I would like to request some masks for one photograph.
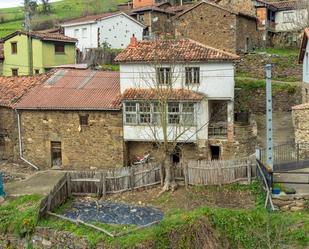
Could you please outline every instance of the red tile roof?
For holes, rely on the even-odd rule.
[[[230,53],[204,45],[190,39],[179,39],[177,40],[163,40],[141,41],[137,42],[136,46],[129,46],[119,54],[115,59],[115,61],[120,62],[154,62],[158,61],[163,62],[182,62],[215,61],[227,61],[240,59],[237,55]]]
[[[56,41],[69,42],[76,43],[78,40],[74,38],[69,37],[59,33],[46,33],[35,31],[28,32],[24,31],[17,31],[3,38],[3,41],[7,40],[17,35],[23,34],[24,35],[28,35],[28,33],[31,37],[46,41]]]
[[[62,25],[73,24],[78,23],[89,22],[93,21],[94,22],[100,19],[108,17],[114,15],[122,13],[120,12],[109,12],[107,13],[101,13],[99,14],[86,16],[79,18],[67,21],[61,24],[64,24]]]
[[[126,89],[122,96],[123,101],[124,100],[156,100],[164,98],[164,99],[168,99],[174,101],[199,101],[203,100],[206,96],[202,94],[190,90],[184,89],[164,89],[166,88],[158,89],[146,89],[132,88],[128,88],[130,89]]]
[[[7,77],[3,77],[5,76],[0,77],[0,106],[11,107],[13,107],[16,102],[25,94],[32,88],[43,83],[50,76],[46,75],[40,75],[38,76],[29,76]]]
[[[306,8],[306,4],[305,2],[297,1],[283,1],[279,2],[279,1],[277,2],[270,2],[269,4],[273,6],[278,10],[289,10],[299,8]]]
[[[68,70],[59,70],[42,85],[34,88],[26,95],[21,100],[16,106],[17,109],[31,109],[54,110],[121,110],[120,85],[120,79],[119,72],[110,72],[86,70],[78,70],[70,69]]]

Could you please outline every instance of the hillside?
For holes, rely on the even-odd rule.
[[[33,24],[38,25],[44,21],[47,25],[50,25],[66,20],[86,15],[104,12],[113,11],[117,9],[117,4],[124,3],[128,0],[68,0],[62,0],[62,1],[51,3],[51,13],[48,15],[42,14],[38,14],[33,17]],[[23,7],[16,7],[14,8],[10,8],[0,9],[0,38],[1,38],[17,30],[22,28],[24,16]],[[41,9],[41,6],[38,7],[38,13]]]

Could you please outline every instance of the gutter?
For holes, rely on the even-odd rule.
[[[23,157],[22,146],[21,130],[20,115],[17,110],[15,110],[17,115],[17,119],[18,131],[19,149],[19,153],[20,159],[32,167],[37,170],[39,170],[39,168],[35,165],[33,164]]]

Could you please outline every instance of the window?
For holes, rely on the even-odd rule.
[[[139,123],[142,124],[147,124],[151,123],[151,107],[150,103],[140,103],[139,106]]]
[[[55,46],[55,53],[65,53],[65,45],[62,43],[56,43]]]
[[[137,19],[138,21],[143,22],[144,20],[144,14],[139,14],[137,17]]]
[[[88,126],[88,119],[89,115],[79,115],[79,119],[81,127],[82,126]]]
[[[58,167],[62,165],[62,159],[61,146],[61,142],[56,142],[52,141],[51,144],[51,160],[52,166],[58,166]]]
[[[17,54],[17,42],[12,42],[11,45],[11,54]]]
[[[182,123],[185,125],[193,125],[194,123],[194,103],[183,103],[182,106]]]
[[[128,124],[136,124],[137,122],[137,113],[136,115],[137,107],[137,103],[133,102],[128,102],[126,103],[125,104],[125,123]]]
[[[79,37],[79,29],[75,29],[74,32],[74,37],[77,38]]]
[[[39,69],[35,69],[35,75],[36,75],[40,74],[40,70]]]
[[[294,12],[290,11],[292,12],[284,12],[283,15],[283,22],[286,23],[291,23],[293,21],[294,17]]]
[[[169,103],[168,106],[168,123],[171,124],[179,124],[180,122],[180,110],[179,103]]]
[[[186,67],[185,69],[186,75],[185,80],[186,78],[186,84],[199,84],[200,82],[200,68],[198,67]]]
[[[162,68],[157,68],[157,76],[158,84],[161,84],[166,85],[171,84],[171,69],[167,67],[160,67]]]
[[[162,105],[161,105],[158,103],[154,103],[153,106],[153,123],[158,125],[158,123],[159,125],[161,121],[159,120],[161,120],[160,115],[161,111],[159,110],[162,110]]]
[[[14,68],[14,70],[12,67],[11,72],[12,70],[12,76],[18,76],[18,69]]]
[[[87,28],[83,28],[82,31],[82,36],[83,38],[87,38]]]

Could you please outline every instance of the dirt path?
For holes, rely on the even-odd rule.
[[[11,182],[5,184],[5,190],[7,195],[10,196],[19,196],[33,194],[37,194],[46,195],[51,191],[54,186],[65,173],[66,172],[58,171],[54,171],[50,170],[48,171],[40,171],[26,179],[21,181]]]

